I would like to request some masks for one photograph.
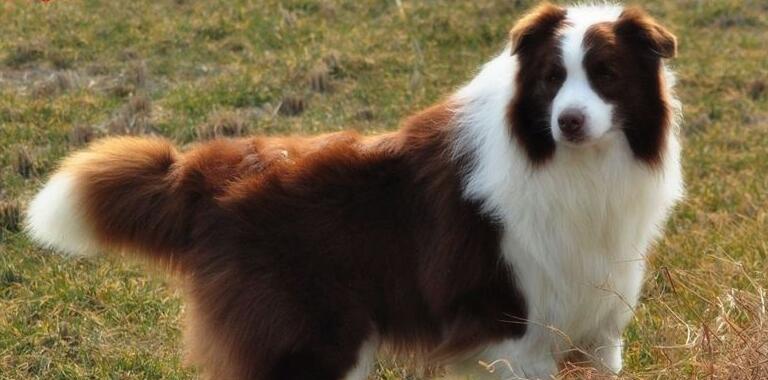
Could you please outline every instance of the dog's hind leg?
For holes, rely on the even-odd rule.
[[[281,318],[267,321],[262,317],[241,319],[248,322],[237,325],[210,318],[201,313],[199,305],[191,301],[185,336],[188,349],[188,363],[202,368],[204,379],[259,380],[366,380],[372,369],[380,341],[368,322],[337,316],[332,322],[318,323],[322,317],[316,315],[293,315],[283,312]],[[242,310],[230,310],[230,316]]]
[[[373,369],[379,345],[378,339],[376,337],[372,337],[363,343],[358,352],[358,357],[355,366],[347,372],[343,379],[344,380],[366,380]]]
[[[346,346],[340,346],[336,344],[330,344],[317,347],[308,347],[286,354],[277,362],[270,375],[268,380],[300,380],[304,379],[323,380],[366,380],[371,372],[375,362],[375,357],[378,347],[378,340],[371,337],[359,344],[356,351]]]

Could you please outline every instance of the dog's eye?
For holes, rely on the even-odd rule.
[[[548,72],[546,76],[546,81],[550,83],[558,83],[562,82],[565,78],[565,73],[561,70],[557,69],[553,69]]]
[[[606,64],[598,64],[594,70],[594,74],[596,78],[602,81],[613,81],[618,79],[618,74],[613,68]]]

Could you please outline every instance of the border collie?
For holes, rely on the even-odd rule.
[[[347,132],[310,137],[259,137],[209,142],[183,153],[161,138],[107,138],[67,158],[29,205],[27,230],[39,243],[73,254],[119,252],[142,258],[181,276],[188,308],[186,335],[190,359],[211,379],[366,379],[381,346],[431,364],[447,364],[452,373],[472,373],[482,363],[504,358],[509,364],[487,376],[549,378],[576,350],[605,372],[620,372],[623,331],[639,298],[647,253],[683,190],[677,133],[680,106],[673,93],[674,76],[662,61],[676,54],[676,37],[639,9],[608,5],[561,7],[545,4],[531,11],[513,27],[507,47],[483,67],[473,80],[438,104],[409,117],[398,131],[373,137]]]

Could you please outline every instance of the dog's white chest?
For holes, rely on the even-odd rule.
[[[471,182],[473,195],[482,194],[487,208],[500,218],[504,226],[502,253],[516,275],[516,285],[525,297],[528,310],[526,333],[522,337],[508,340],[487,347],[473,359],[491,363],[501,358],[510,362],[494,366],[505,374],[552,374],[556,369],[556,362],[574,353],[574,348],[588,352],[613,371],[621,368],[621,333],[631,317],[641,289],[647,249],[659,233],[670,208],[683,195],[678,142],[673,137],[669,142],[665,163],[656,171],[637,165],[621,140],[609,140],[605,150],[595,152],[598,156],[590,157],[583,152],[577,157],[560,151],[548,166],[532,172],[526,166],[508,165],[511,175],[482,183],[493,185],[479,187],[480,181]],[[489,171],[474,178],[495,179]],[[500,370],[508,366],[512,373]]]
[[[504,215],[505,234],[502,247],[505,257],[511,265],[528,304],[530,325],[551,327],[566,340],[578,341],[598,330],[610,329],[619,334],[631,316],[631,311],[639,297],[645,265],[645,258],[649,245],[658,234],[669,209],[681,193],[680,173],[675,161],[657,174],[637,164],[626,149],[614,140],[598,157],[573,157],[566,151],[558,154],[549,168],[540,170],[529,177],[525,184],[509,192],[505,200]]]

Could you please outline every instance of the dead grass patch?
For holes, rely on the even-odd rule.
[[[311,90],[317,92],[321,93],[325,93],[331,91],[332,89],[330,70],[325,64],[318,65],[310,71],[308,77],[308,83]]]
[[[21,147],[17,149],[15,157],[13,163],[13,167],[16,173],[25,178],[30,178],[36,174],[37,174],[37,157],[35,153],[30,149],[26,147]]]
[[[303,113],[307,107],[308,102],[305,97],[296,95],[288,95],[283,98],[278,106],[278,114],[285,116],[297,116]]]
[[[148,84],[149,72],[146,63],[142,61],[134,61],[129,64],[112,83],[108,88],[108,92],[114,96],[121,97],[129,97],[137,94],[146,89]]]
[[[7,65],[14,68],[20,68],[28,64],[42,60],[45,56],[46,52],[45,48],[45,44],[40,41],[21,41],[11,47],[5,57],[3,62]]]
[[[53,73],[46,78],[36,83],[32,89],[32,96],[36,98],[51,97],[65,93],[76,88],[78,83],[78,75],[73,71],[66,70],[68,71],[57,71]]]
[[[87,144],[92,141],[97,137],[97,133],[96,129],[89,125],[78,124],[72,127],[68,136],[68,141],[71,146],[75,147],[79,147]]]
[[[146,134],[154,131],[151,125],[151,120],[152,106],[150,98],[142,93],[131,97],[127,103],[122,107],[118,111],[105,125],[106,133],[113,135],[137,135]]]
[[[0,229],[2,229],[11,232],[18,232],[21,226],[22,212],[22,206],[19,201],[11,200],[0,200]]]
[[[248,133],[249,129],[249,122],[246,115],[241,112],[230,110],[218,110],[209,115],[208,120],[196,128],[196,134],[199,139],[206,140],[222,137],[233,137],[242,136]]]

